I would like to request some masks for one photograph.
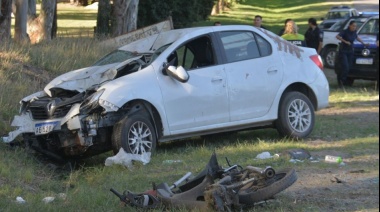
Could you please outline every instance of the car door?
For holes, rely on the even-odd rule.
[[[186,83],[182,83],[164,75],[160,82],[168,123],[172,134],[179,134],[193,131],[197,131],[211,128],[213,125],[225,123],[229,121],[228,97],[227,95],[226,76],[223,65],[217,64],[214,46],[210,35],[206,35],[190,41],[178,47],[168,58],[168,62],[175,66],[182,66],[187,70],[190,77]]]
[[[219,35],[225,51],[226,62],[225,67],[228,83],[228,88],[230,112],[230,117],[231,121],[236,121],[261,117],[265,115],[269,110],[280,86],[282,79],[282,64],[280,59],[273,56],[271,44],[261,36],[253,32],[247,31],[232,31],[228,32],[221,32]]]

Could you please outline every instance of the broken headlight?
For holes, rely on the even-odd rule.
[[[85,99],[81,105],[80,110],[81,113],[88,113],[97,108],[101,105],[99,105],[99,100],[100,96],[104,93],[105,89],[103,89],[94,93]]]

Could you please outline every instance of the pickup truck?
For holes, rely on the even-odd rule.
[[[336,35],[340,32],[348,27],[350,21],[356,21],[358,29],[359,29],[364,22],[369,18],[367,17],[357,16],[347,19],[338,21],[328,29],[324,29],[323,44],[323,48],[321,54],[322,57],[324,62],[324,66],[327,68],[334,68],[335,64],[335,58],[337,51],[338,46],[340,41],[336,39]]]
[[[345,20],[351,17],[358,16],[359,16],[360,13],[354,8],[352,8],[348,6],[335,6],[331,8],[326,15],[325,18],[321,18],[323,21],[320,23],[319,28],[324,29],[322,30],[328,29],[334,24],[339,21],[341,20]]]

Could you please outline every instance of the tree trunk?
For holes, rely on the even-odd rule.
[[[127,14],[127,22],[126,24],[127,32],[129,32],[133,31],[137,29],[138,9],[139,0],[131,0],[131,1],[128,7]]]
[[[224,12],[225,2],[225,0],[218,0],[218,2],[214,4],[214,6],[212,10],[211,15],[217,15],[223,12]]]
[[[27,32],[27,24],[28,4],[28,0],[17,0],[15,1],[16,5],[15,24],[15,37],[14,37],[16,42],[28,42],[29,40]]]
[[[218,5],[219,3],[219,13],[220,13],[224,12],[225,8],[225,0],[219,0]]]
[[[11,37],[11,21],[12,5],[12,1],[8,0],[0,0],[0,44],[6,40],[10,39]]]
[[[97,37],[100,38],[107,37],[110,32],[110,22],[109,24],[110,19],[111,9],[110,0],[99,0],[98,5],[97,24],[95,32]]]
[[[31,42],[32,43],[37,43],[43,40],[51,40],[53,36],[54,32],[53,31],[55,14],[56,12],[56,0],[42,0],[41,7],[40,15],[36,18],[34,19],[32,23],[29,24],[29,28],[28,31],[30,36]]]
[[[36,0],[28,0],[28,22],[33,21],[36,17],[37,19],[36,4]]]
[[[127,19],[126,21],[128,7],[131,1],[132,0],[114,0],[113,4],[113,8],[112,13],[113,11],[112,18],[113,16],[112,27],[112,36],[115,37],[126,33],[127,31],[126,27]]]
[[[52,25],[51,36],[52,39],[56,38],[57,34],[57,27],[58,29],[57,20],[57,0],[53,0],[55,1],[54,14],[54,16]]]

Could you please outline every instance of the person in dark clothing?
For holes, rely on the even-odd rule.
[[[366,46],[368,46],[368,44],[366,44],[362,41],[358,35],[356,30],[357,26],[355,21],[350,21],[349,24],[348,28],[340,32],[336,37],[337,39],[341,41],[339,49],[339,57],[341,65],[341,70],[337,77],[338,83],[338,84],[341,88],[342,85],[350,85],[347,81],[347,76],[349,72],[350,68],[352,64],[354,51],[353,53],[353,44],[355,40],[357,40],[361,43]]]
[[[323,46],[323,31],[317,26],[317,22],[315,18],[310,18],[308,21],[309,27],[305,34],[305,39],[306,47],[313,48],[317,51],[317,52],[319,55],[321,51]]]
[[[284,28],[279,31],[278,35],[281,36],[284,34],[286,26],[289,21],[292,21],[292,19],[286,19],[284,23]]]
[[[266,29],[262,24],[262,16],[258,15],[256,15],[254,19],[253,24],[255,27]]]

